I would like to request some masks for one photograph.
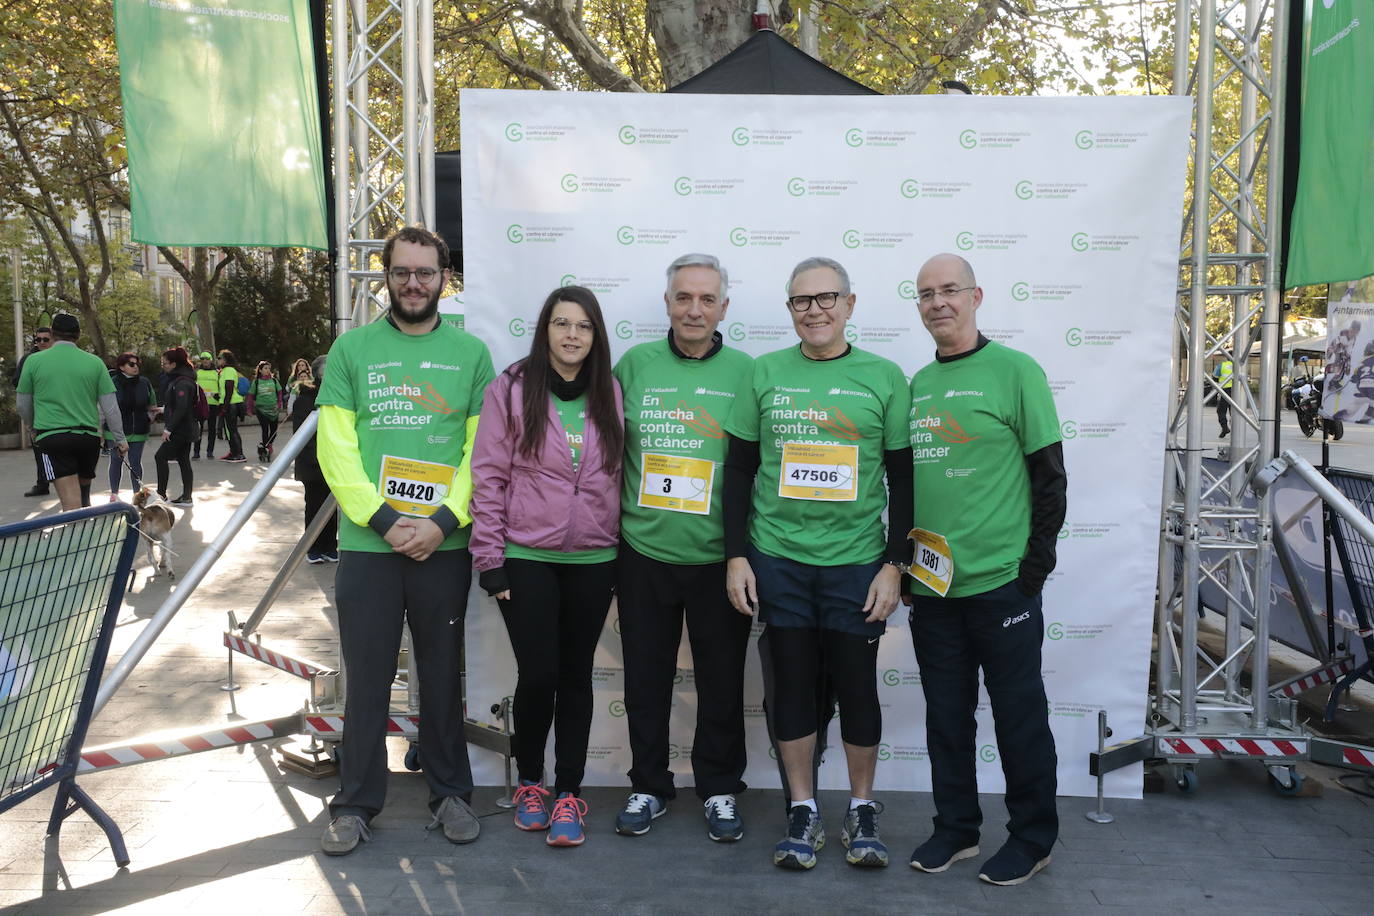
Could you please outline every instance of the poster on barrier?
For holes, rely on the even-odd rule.
[[[1374,424],[1374,276],[1359,280],[1329,284],[1329,295],[1327,348],[1325,352],[1321,415],[1346,422]]]
[[[934,347],[915,310],[915,272],[930,255],[949,250],[968,258],[985,293],[978,324],[988,337],[1031,354],[1046,371],[1058,408],[1069,479],[1069,512],[1059,540],[1059,566],[1045,588],[1044,669],[1063,795],[1091,795],[1086,756],[1096,745],[1096,711],[1106,709],[1117,735],[1135,734],[1142,725],[1153,616],[1170,349],[1189,120],[1188,100],[1168,97],[1061,98],[709,96],[465,90],[463,94],[464,326],[488,343],[498,370],[528,354],[532,322],[550,289],[575,282],[595,292],[606,316],[613,355],[667,333],[664,269],[687,251],[715,254],[730,273],[730,311],[720,328],[727,344],[757,355],[797,343],[783,298],[791,267],[806,256],[833,256],[850,272],[858,302],[846,333],[853,344],[893,360],[909,375],[933,358]],[[878,789],[929,789],[922,690],[905,613],[896,613],[880,645],[878,674],[884,721]],[[629,760],[617,611],[613,605],[594,663],[595,707],[587,784],[626,785]],[[468,713],[481,718],[515,688],[515,665],[497,607],[475,590],[468,619]],[[751,649],[745,680],[750,785],[779,785],[763,722],[757,656]],[[690,784],[690,748],[696,698],[685,638],[676,679],[670,755],[679,786]],[[978,710],[980,787],[988,793],[1004,786],[986,694]],[[1142,791],[1138,766],[1108,776],[1108,794],[1134,798]],[[836,748],[822,767],[822,788],[847,786],[843,755]],[[484,782],[502,778],[494,761],[473,760]]]

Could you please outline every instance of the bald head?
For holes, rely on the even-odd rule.
[[[928,259],[918,271],[917,280],[918,289],[922,288],[921,277],[928,273],[930,269],[938,267],[945,267],[958,270],[959,286],[976,286],[977,284],[973,268],[967,260],[956,254],[946,252],[935,255]]]

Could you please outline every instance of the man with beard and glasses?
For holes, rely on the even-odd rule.
[[[470,535],[471,455],[483,394],[494,373],[488,348],[477,338],[441,320],[437,305],[450,276],[448,246],[436,235],[420,227],[406,227],[387,240],[382,255],[391,307],[385,318],[341,335],[328,353],[328,371],[318,397],[317,459],[343,514],[339,526],[340,563],[336,586],[341,654],[347,671],[345,736],[340,757],[340,790],[330,804],[331,822],[321,840],[325,853],[342,856],[370,837],[369,822],[383,807],[387,782],[386,725],[403,623],[409,621],[418,676],[421,712],[419,747],[436,827],[454,844],[475,841],[480,827],[469,805],[474,785],[465,740],[460,675],[466,601],[471,577]]]

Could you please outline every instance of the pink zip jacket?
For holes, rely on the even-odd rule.
[[[518,452],[519,436],[523,423],[522,397],[523,383],[508,370],[500,374],[486,389],[471,462],[473,484],[470,511],[473,520],[470,547],[478,573],[503,566],[505,561],[505,546],[508,541],[527,547],[569,552],[617,546],[619,534],[621,463],[618,456],[611,474],[602,469],[603,456],[595,424],[587,420],[579,466],[575,472],[561,420],[550,393],[544,447],[530,459]],[[615,381],[615,401],[618,418],[623,422],[620,385]]]

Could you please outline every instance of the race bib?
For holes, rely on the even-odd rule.
[[[942,535],[920,528],[916,528],[909,532],[908,539],[914,544],[913,560],[909,570],[911,576],[942,597],[946,595],[952,584],[954,573],[954,567],[951,550],[947,541]]]
[[[428,517],[434,514],[448,493],[457,469],[448,465],[407,458],[383,455],[379,478],[379,490],[385,502],[402,514],[413,516]]]
[[[858,447],[854,445],[795,443],[784,443],[778,495],[783,498],[830,501],[854,501],[857,496]]]
[[[638,503],[641,507],[706,515],[710,512],[714,472],[714,464],[711,460],[649,453],[644,453],[643,458]]]

